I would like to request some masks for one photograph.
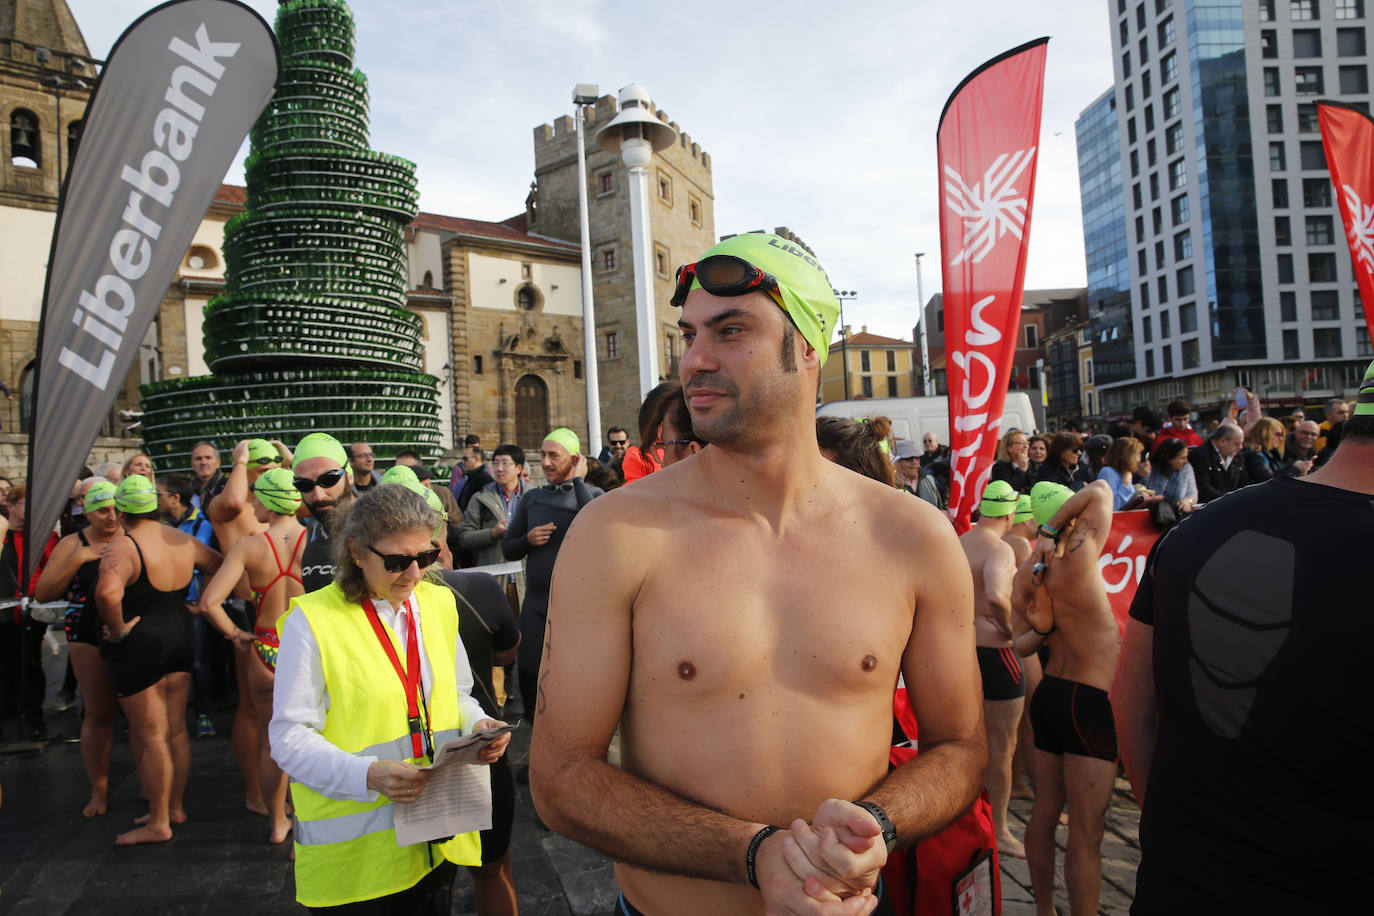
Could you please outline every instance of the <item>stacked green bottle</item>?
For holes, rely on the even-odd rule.
[[[418,212],[418,193],[413,162],[370,150],[367,78],[353,67],[355,46],[353,16],[344,0],[288,0],[279,7],[276,28],[282,56],[281,86],[251,131],[251,152],[246,162],[247,208],[224,226],[225,291],[205,307],[204,345],[211,376],[157,382],[141,387],[144,442],[159,472],[189,468],[189,452],[198,439],[213,438],[225,448],[239,438],[260,436],[291,442],[311,431],[327,431],[345,441],[366,440],[380,459],[410,447],[434,459],[440,451],[436,378],[422,373],[421,319],[404,308],[408,263],[403,229]]]

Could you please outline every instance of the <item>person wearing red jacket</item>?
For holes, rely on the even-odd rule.
[[[41,645],[47,624],[24,619],[19,604],[0,613],[0,722],[9,715],[13,704],[22,718],[21,735],[32,742],[49,739],[43,717],[42,706],[45,685],[41,664]],[[3,534],[3,547],[0,551],[0,598],[19,598],[32,595],[34,586],[58,540],[56,532],[51,532],[26,587],[21,586],[21,570],[23,566],[25,546],[24,536],[26,488],[22,484],[11,487],[6,495],[9,530]]]

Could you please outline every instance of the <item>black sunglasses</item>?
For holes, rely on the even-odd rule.
[[[676,276],[676,289],[669,303],[676,307],[682,307],[694,277],[708,293],[719,296],[741,296],[757,289],[768,291],[776,296],[779,286],[777,279],[747,261],[731,255],[715,255],[679,267]]]
[[[440,554],[440,548],[435,545],[432,549],[417,555],[393,554],[383,554],[370,545],[367,546],[370,551],[382,558],[385,570],[392,573],[398,573],[406,571],[412,563],[416,563],[422,571],[436,562]]]
[[[251,462],[258,465],[279,464],[282,459],[278,456],[269,457],[265,456],[255,459]]]
[[[324,473],[313,479],[296,476],[293,481],[295,488],[303,494],[317,487],[323,489],[333,487],[343,478],[345,473],[343,469],[336,469]]]

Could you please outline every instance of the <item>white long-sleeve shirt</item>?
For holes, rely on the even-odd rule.
[[[272,718],[268,728],[272,758],[291,778],[330,798],[366,802],[376,801],[377,793],[367,788],[367,770],[378,757],[353,755],[335,746],[321,734],[330,705],[319,647],[305,613],[290,613],[283,628],[275,675]],[[476,723],[488,717],[471,694],[474,680],[460,636],[455,650],[455,672],[460,720],[465,732],[471,732]],[[400,645],[399,657],[405,659],[409,627],[398,620],[402,615],[385,600],[374,599],[373,603],[381,622],[395,633]],[[433,678],[426,651],[419,652],[422,686],[426,701],[431,697]],[[423,631],[424,619],[413,594],[401,608],[414,610],[417,629]]]

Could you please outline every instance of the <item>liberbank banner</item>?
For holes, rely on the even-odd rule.
[[[1017,338],[1033,197],[1042,106],[1047,38],[1040,38],[993,58],[966,77],[946,103],[937,131],[944,314],[951,445],[950,514],[958,531],[967,530],[972,512],[990,475]]]
[[[110,410],[179,264],[252,123],[272,95],[279,73],[279,53],[270,27],[251,9],[232,0],[175,0],[143,15],[116,41],[87,108],[79,152],[70,167],[58,213],[49,262],[39,340],[27,482],[26,543],[42,543],[58,519],[101,424]],[[25,565],[30,568],[32,551],[25,551]]]
[[[1334,186],[1349,245],[1361,302],[1374,304],[1374,123],[1369,114],[1353,106],[1328,100],[1319,100],[1316,105],[1328,169]],[[1374,308],[1365,307],[1364,314],[1370,334],[1374,340]]]

